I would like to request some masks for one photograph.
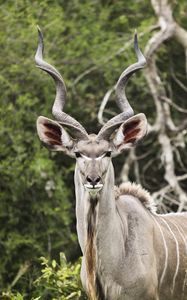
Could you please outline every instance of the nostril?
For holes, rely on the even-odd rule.
[[[92,183],[92,180],[88,175],[86,179],[88,181],[86,182]]]
[[[101,179],[102,178],[98,176],[95,180],[95,183],[99,183]]]
[[[94,186],[98,184],[100,182],[101,178],[100,176],[94,177],[87,176],[86,178],[87,182]]]

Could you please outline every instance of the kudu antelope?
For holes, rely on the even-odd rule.
[[[114,172],[111,157],[121,153],[127,148],[132,147],[146,135],[147,123],[145,115],[141,113],[133,116],[133,111],[127,99],[124,89],[127,81],[132,74],[145,66],[146,61],[138,46],[137,36],[135,33],[134,46],[138,61],[126,69],[121,75],[115,87],[117,102],[122,112],[107,122],[101,129],[98,134],[88,134],[82,125],[63,111],[66,98],[66,90],[64,82],[60,74],[54,67],[43,60],[43,36],[39,29],[39,41],[35,59],[37,66],[52,76],[56,84],[56,95],[52,110],[53,115],[56,121],[40,116],[37,121],[37,129],[40,140],[52,150],[65,152],[69,156],[76,158],[75,178],[77,230],[78,238],[83,255],[81,275],[82,282],[90,299],[109,300],[187,300],[187,213],[175,213],[160,215],[156,214],[150,194],[137,185],[129,183],[123,184],[118,188],[114,185]],[[65,131],[66,126],[70,131]]]

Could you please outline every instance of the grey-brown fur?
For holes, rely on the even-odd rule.
[[[187,214],[176,214],[158,215],[150,211],[138,198],[134,196],[135,189],[133,185],[132,191],[128,190],[128,194],[119,196],[117,202],[115,199],[115,193],[113,200],[116,213],[122,228],[121,247],[118,243],[117,234],[112,234],[113,226],[115,229],[115,222],[113,216],[108,213],[108,220],[103,220],[103,208],[101,202],[104,201],[105,191],[111,192],[112,187],[107,185],[106,190],[103,191],[98,199],[98,205],[95,225],[97,234],[95,235],[96,269],[100,276],[100,280],[102,291],[105,291],[104,297],[109,300],[124,300],[128,299],[130,300],[141,299],[148,300],[152,299],[161,300],[187,300],[187,287],[183,288],[185,277],[187,258],[186,246],[177,228],[179,228],[187,241]],[[180,261],[174,287],[173,286],[173,280],[176,269],[176,243],[171,233],[162,219],[167,221],[179,244],[179,253]],[[158,228],[158,223],[163,232],[168,250],[168,256],[167,265],[162,283],[161,278],[165,264],[165,251],[161,234]],[[111,234],[111,236],[105,246],[105,240],[106,234]],[[110,256],[110,247],[117,250]],[[123,260],[118,262],[120,255],[123,255]],[[113,279],[111,278],[110,269],[113,269],[112,273]],[[113,199],[109,197],[106,203]],[[99,242],[102,241],[102,248]],[[112,224],[107,224],[110,220]],[[118,268],[114,267],[115,263]],[[122,250],[125,245],[124,252]],[[140,186],[138,190],[140,193]]]
[[[138,185],[127,183],[123,184],[118,188],[115,187],[113,169],[111,164],[105,176],[105,182],[102,191],[98,193],[96,210],[94,212],[95,216],[94,243],[94,250],[96,254],[95,267],[95,275],[99,274],[101,290],[104,291],[104,297],[109,300],[120,300],[127,299],[132,300],[141,299],[148,300],[152,299],[161,300],[187,300],[187,291],[185,286],[184,292],[181,287],[184,283],[186,266],[185,263],[187,256],[185,241],[187,241],[187,213],[177,214],[159,215],[155,213],[155,206],[148,192],[143,189]],[[89,195],[84,189],[81,184],[81,175],[77,165],[75,175],[75,185],[76,185],[78,232],[81,237],[79,240],[83,250],[84,256],[84,246],[87,242],[84,232],[84,223],[80,226],[79,221],[84,219],[83,216],[88,211],[92,201]],[[178,240],[180,261],[179,267],[175,281],[174,290],[173,287],[173,280],[176,270],[176,243],[171,233],[162,219],[164,219],[169,223],[172,231]],[[86,256],[83,258],[82,277],[83,283],[86,289],[88,285],[88,278],[86,274],[85,263]],[[162,231],[168,251],[168,258],[166,262],[165,251],[161,230]],[[166,269],[161,283],[161,278],[166,263]],[[177,227],[182,232],[183,238],[179,235]],[[170,224],[175,218],[175,225]]]

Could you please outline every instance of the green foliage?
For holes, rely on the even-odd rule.
[[[60,253],[60,260],[59,265],[55,259],[51,260],[44,257],[40,258],[42,267],[41,272],[42,273],[33,283],[33,287],[32,300],[43,300],[47,299],[56,300],[79,300],[86,300],[87,296],[83,290],[80,280],[80,272],[81,262],[79,258],[79,261],[73,264],[67,262],[66,258],[64,253]],[[0,296],[2,300],[23,300],[24,296],[19,293],[15,293],[11,291],[6,291],[8,292],[3,292]]]
[[[3,292],[1,296],[0,294],[2,300],[24,300],[23,296],[19,293],[13,293],[9,291],[10,292]],[[36,298],[35,300],[37,300]]]
[[[46,298],[55,300],[78,299],[82,300],[87,299],[82,287],[80,280],[80,261],[74,264],[67,263],[66,256],[62,253],[60,253],[60,265],[57,264],[56,260],[50,261],[44,257],[41,258],[43,268],[42,271],[42,275],[34,282],[37,287],[37,291],[35,294],[39,295],[39,297],[33,299],[35,300],[40,299],[46,299]]]

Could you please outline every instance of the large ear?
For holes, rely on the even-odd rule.
[[[37,129],[38,135],[40,139],[46,147],[50,148],[51,150],[58,151],[63,151],[72,156],[73,156],[72,151],[74,143],[73,140],[66,131],[59,123],[45,117],[41,116],[37,118]]]
[[[115,135],[113,139],[113,143],[117,151],[117,152],[121,152],[125,149],[133,147],[138,142],[146,135],[147,129],[147,120],[144,114],[141,113],[134,116],[130,118],[121,125]]]

